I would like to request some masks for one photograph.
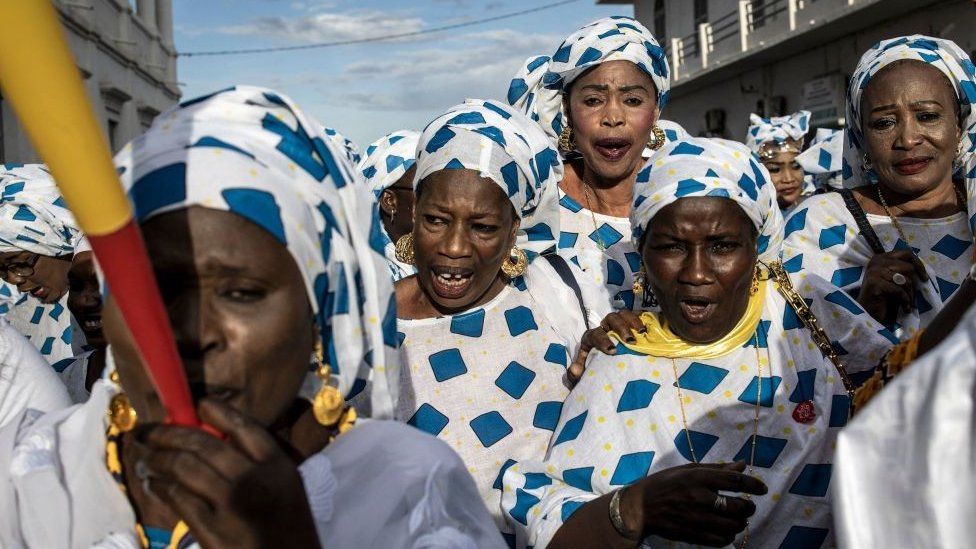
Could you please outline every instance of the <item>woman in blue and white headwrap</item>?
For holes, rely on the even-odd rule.
[[[373,416],[391,416],[399,377],[392,287],[378,242],[370,238],[375,204],[345,153],[325,137],[322,126],[299,110],[288,98],[263,88],[240,86],[188,102],[160,116],[148,132],[123,149],[115,159],[136,212],[202,421],[226,435],[224,441],[199,430],[161,424],[165,416],[108,289],[104,324],[116,370],[95,386],[86,405],[40,417],[28,416],[1,433],[0,469],[10,481],[0,486],[0,544],[4,547],[111,547],[115,548],[219,546],[384,547],[498,547],[502,544],[458,456],[434,438],[390,421],[355,422],[355,413],[342,401],[370,381]],[[371,521],[360,520],[368,507]]]
[[[881,41],[862,56],[849,85],[843,173],[845,189],[808,199],[787,218],[785,258],[794,268],[816,273],[843,288],[874,316],[905,341],[919,334],[960,291],[966,301],[976,297],[976,287],[966,279],[974,260],[972,221],[976,206],[976,180],[959,181],[972,170],[965,166],[968,152],[964,129],[976,126],[976,69],[967,54],[951,41],[916,35]]]
[[[415,172],[416,149],[420,133],[406,130],[391,133],[367,147],[365,156],[359,166],[368,186],[373,192],[379,203],[379,213],[387,241],[384,250],[394,282],[416,273],[415,267],[396,260],[395,243],[413,230],[413,179]]]
[[[842,169],[844,149],[843,131],[824,128],[818,128],[816,134],[809,147],[796,157],[796,161],[804,171],[804,187],[803,194],[807,195],[842,187]]]
[[[635,177],[646,157],[645,151],[660,148],[669,138],[658,124],[661,110],[666,103],[670,86],[668,65],[664,51],[647,28],[634,19],[627,17],[609,17],[588,24],[567,37],[552,55],[530,58],[509,85],[508,102],[540,124],[566,159],[564,176],[559,183],[561,229],[558,246],[597,283],[606,286],[617,310],[641,309],[646,305],[634,299],[633,283],[640,270],[639,256],[630,243],[629,213]]]
[[[558,153],[539,126],[510,107],[495,101],[467,100],[431,122],[420,137],[417,160],[415,221],[412,234],[397,244],[400,258],[416,265],[418,274],[396,283],[402,373],[397,417],[444,440],[463,457],[500,529],[504,524],[499,507],[499,472],[505,461],[542,458],[568,387],[567,368],[585,330],[599,322],[610,310],[606,292],[555,252],[559,223],[556,186],[563,170]]]
[[[4,281],[0,287],[1,310],[7,320],[31,342],[57,371],[63,370],[73,357],[71,315],[66,306],[69,270],[77,247],[86,241],[72,214],[67,208],[49,171],[41,164],[0,166],[0,275]]]
[[[805,137],[809,129],[810,111],[802,110],[787,116],[764,118],[754,114],[749,115],[751,124],[746,134],[746,144],[754,153],[758,155],[771,175],[776,190],[777,202],[780,209],[786,211],[797,203],[804,193],[804,174],[797,158],[803,148]]]
[[[768,173],[742,144],[731,147],[711,139],[689,138],[665,146],[638,176],[631,218],[635,243],[647,267],[646,291],[657,295],[661,312],[643,312],[644,333],[633,332],[634,343],[619,342],[615,356],[597,355],[562,407],[546,459],[510,465],[502,478],[503,505],[521,547],[633,547],[643,540],[649,546],[697,544],[767,547],[821,547],[831,538],[829,483],[835,436],[850,416],[850,392],[875,366],[891,344],[883,329],[840,290],[814,275],[795,281],[815,297],[805,305],[779,262],[783,221]],[[817,327],[829,322],[829,336]],[[834,363],[833,352],[844,355]]]

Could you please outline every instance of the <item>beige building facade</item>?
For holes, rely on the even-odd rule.
[[[803,109],[813,111],[812,127],[843,127],[845,84],[863,52],[882,39],[909,34],[924,34],[953,40],[968,53],[976,49],[976,2],[965,0],[597,0],[601,4],[633,4],[635,16],[654,33],[667,52],[672,71],[672,92],[662,117],[678,122],[694,135],[713,135],[743,141],[752,111],[763,116],[777,116]]]
[[[172,0],[52,0],[59,13],[70,45],[96,113],[114,152],[143,132],[157,115],[180,99],[176,70],[176,51],[173,43]],[[23,163],[40,161],[9,104],[3,101],[1,111],[0,161],[4,163]]]

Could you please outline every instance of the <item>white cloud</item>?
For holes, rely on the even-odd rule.
[[[510,80],[527,57],[550,51],[561,38],[553,35],[526,34],[509,30],[493,30],[472,33],[438,43],[436,48],[401,50],[386,58],[353,63],[346,65],[339,79],[342,85],[332,86],[328,90],[355,89],[355,92],[340,92],[322,90],[331,102],[365,110],[384,110],[417,111],[446,108],[468,97],[489,98],[503,98]]]
[[[244,24],[216,28],[218,33],[243,36],[259,36],[281,38],[299,42],[325,42],[349,40],[413,32],[423,29],[425,25],[423,19],[396,12],[382,11],[358,11],[360,12],[337,13],[324,12],[300,17],[269,16],[256,18]]]

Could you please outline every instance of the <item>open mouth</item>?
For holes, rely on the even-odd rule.
[[[911,175],[919,173],[927,168],[927,166],[931,163],[932,159],[931,157],[914,157],[899,161],[894,164],[895,170],[902,175]]]
[[[80,322],[82,329],[86,332],[100,332],[102,329],[102,322],[101,317],[86,317],[88,318],[81,319]]]
[[[435,266],[431,268],[432,274],[433,288],[436,294],[444,298],[451,299],[455,299],[464,295],[467,291],[472,283],[474,271],[470,268]]]
[[[621,138],[607,138],[598,140],[594,146],[601,156],[610,161],[618,161],[629,151],[632,145],[631,141]]]
[[[698,324],[707,320],[714,312],[716,305],[714,301],[703,297],[694,296],[683,298],[679,301],[683,316],[690,324]]]

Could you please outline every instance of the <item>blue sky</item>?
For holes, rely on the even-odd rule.
[[[633,15],[632,5],[595,5],[595,0],[579,1],[515,18],[400,40],[299,51],[223,57],[179,57],[178,74],[185,99],[235,84],[250,84],[271,87],[290,96],[323,123],[339,130],[364,149],[370,142],[396,129],[419,129],[445,109],[467,97],[504,98],[510,78],[529,55],[552,53],[564,37],[591,20],[610,15]],[[547,4],[553,0],[427,0],[407,1],[375,0],[174,0],[175,43],[179,51],[189,51],[284,46],[395,34],[494,16]]]

